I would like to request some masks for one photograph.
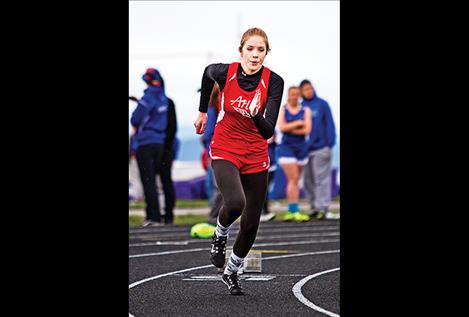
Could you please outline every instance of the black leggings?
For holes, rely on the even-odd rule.
[[[158,191],[156,183],[156,177],[159,172],[160,168],[163,151],[163,144],[149,144],[145,145],[139,146],[137,150],[137,161],[141,180],[144,192],[146,205],[146,219],[161,222],[161,217],[158,196]]]
[[[172,223],[174,220],[174,216],[173,211],[175,204],[175,193],[172,176],[173,152],[166,150],[163,152],[160,171],[160,177],[163,189],[165,200],[165,214],[164,218],[166,223]]]
[[[220,210],[219,215],[219,220],[221,225],[228,227],[241,215],[240,229],[233,247],[233,251],[237,256],[245,258],[254,243],[258,228],[262,208],[266,198],[268,170],[257,173],[249,174],[240,174],[235,165],[228,161],[224,160],[212,161],[212,166],[216,181],[223,198],[223,205]]]

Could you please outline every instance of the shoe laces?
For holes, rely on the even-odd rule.
[[[227,241],[227,237],[218,237],[214,236],[213,241],[214,246],[217,253],[218,253],[222,252],[224,255],[225,251],[225,246]]]
[[[230,287],[237,287],[241,288],[241,284],[238,275],[236,273],[232,273],[230,276],[229,274],[227,278],[230,285]]]

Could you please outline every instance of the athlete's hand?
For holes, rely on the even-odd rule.
[[[202,134],[204,133],[207,121],[207,114],[205,113],[199,112],[195,122],[194,125],[196,129],[196,133],[198,134]]]
[[[261,93],[259,88],[256,92],[256,93],[249,106],[250,115],[253,117],[257,114],[260,108],[261,97]]]
[[[267,138],[267,143],[270,144],[274,143],[275,139],[275,135],[273,135],[273,136],[268,139]]]

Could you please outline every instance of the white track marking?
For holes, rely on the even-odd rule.
[[[320,237],[340,236],[340,232],[323,232],[319,233],[310,233],[302,234],[282,235],[260,236],[256,237],[256,240],[271,239],[294,238]],[[135,247],[152,246],[161,245],[165,243],[167,244],[171,241],[156,241],[154,242],[149,242],[135,243],[129,244],[129,247]],[[204,239],[202,240],[194,240],[172,241],[181,245],[201,243],[207,243],[208,239]],[[237,239],[234,237],[228,239],[228,241],[234,241]]]
[[[316,305],[303,296],[301,289],[305,283],[318,276],[339,270],[340,270],[340,266],[336,268],[320,272],[308,276],[301,280],[295,284],[292,290],[294,295],[305,305],[317,311],[332,317],[340,317],[340,315],[333,313],[322,308]]]
[[[155,232],[148,233],[136,234],[129,236],[129,240],[141,240],[154,241],[158,239],[163,239],[180,237],[185,238],[189,237],[189,232],[167,232],[163,233]],[[324,227],[314,229],[307,227],[299,228],[295,228],[294,232],[298,233],[303,232],[311,232],[316,233],[329,231],[336,230],[340,230],[339,226],[322,226]],[[272,229],[262,230],[258,230],[257,234],[261,235],[267,233],[269,234],[285,232],[292,232],[292,230],[288,228],[278,229],[279,230]],[[236,236],[240,230],[234,230],[230,232],[230,236]],[[175,240],[170,240],[175,242]]]
[[[340,239],[326,239],[322,240],[318,240],[300,241],[280,242],[270,243],[264,243],[254,244],[255,247],[266,246],[271,246],[290,245],[310,244],[323,243],[341,242],[340,241]]]
[[[199,266],[185,269],[177,271],[166,273],[154,276],[141,280],[140,280],[129,285],[129,289],[130,289],[136,286],[147,282],[153,280],[172,275],[179,273],[181,273],[195,270],[212,267],[214,266],[212,264],[208,264],[210,265]]]
[[[337,231],[329,232],[324,232],[311,232],[299,234],[271,235],[258,236],[255,238],[259,240],[268,239],[294,238],[300,238],[316,236],[337,236],[341,234]],[[189,240],[164,240],[152,241],[151,237],[147,237],[140,240],[151,240],[148,242],[140,242],[141,244],[148,243],[156,243],[156,245],[186,245],[190,243],[199,243],[204,240],[207,241],[209,238],[201,240],[197,239],[197,240],[193,239]],[[232,233],[230,236],[229,241],[236,241],[236,234]],[[152,237],[155,238],[166,238],[160,236],[158,237]],[[129,246],[133,246],[135,244],[129,244]]]
[[[154,256],[174,254],[181,253],[185,253],[203,251],[207,251],[211,248],[195,248],[193,249],[175,250],[150,253],[139,254],[129,255],[129,258],[136,258]],[[314,244],[325,243],[340,242],[340,239],[331,239],[327,240],[314,240],[295,242],[286,242],[268,243],[254,244],[253,247],[268,246],[290,245],[307,244]]]
[[[180,273],[196,270],[206,268],[213,267],[212,263],[208,265],[193,267],[181,270],[161,274],[137,281],[129,285],[129,289],[147,282],[150,281],[158,279],[164,277]],[[333,253],[340,253],[340,250],[330,250],[326,251],[310,252],[297,254],[287,255],[275,256],[264,258],[262,259],[265,260],[277,259],[281,258],[294,257],[310,255],[324,254]],[[129,312],[129,316],[134,316],[130,314]]]
[[[220,280],[220,276],[218,275],[210,275],[208,276],[192,276],[189,278],[184,278],[181,280],[186,281],[214,281],[219,282]],[[266,276],[260,276],[244,277],[240,274],[240,279],[242,279],[246,281],[268,281],[273,279],[277,277],[275,276],[270,276],[272,275]]]
[[[271,223],[260,223],[259,230],[272,228],[279,229],[285,228],[286,229],[290,228],[295,230],[299,228],[318,228],[330,226],[338,226],[341,224],[337,221],[330,221],[332,222],[319,224],[317,223],[304,222],[300,223],[293,223],[289,224],[285,223],[279,223],[275,222]],[[183,232],[188,232],[190,227],[182,226],[178,226],[171,228],[161,227],[151,228],[129,229],[129,234],[148,233],[167,233],[174,232],[172,233]],[[239,223],[235,222],[231,229],[234,230],[239,230]]]
[[[133,236],[130,238],[140,235],[142,236],[154,234],[155,235],[173,235],[177,236],[188,235],[189,230],[186,227],[184,230],[172,231],[155,231],[155,230],[132,232],[128,232]],[[339,225],[324,225],[322,226],[306,226],[294,228],[294,232],[299,231],[314,230],[312,231],[321,230],[328,230],[339,229]],[[292,231],[292,226],[288,227],[279,227],[265,228],[259,227],[258,232],[266,231],[269,232],[285,232]],[[239,231],[239,227],[230,229],[230,233],[234,234]]]
[[[312,255],[327,254],[336,253],[340,253],[340,250],[328,250],[324,251],[316,251],[308,252],[297,254],[292,254],[284,255],[274,256],[263,258],[261,259],[264,260],[277,259],[284,258],[295,257]]]
[[[267,281],[271,280],[275,278],[274,276],[271,276],[267,277],[251,277],[246,279],[246,281]]]
[[[140,280],[129,285],[129,289],[130,289],[136,286],[147,282],[153,280],[172,275],[205,268],[214,267],[212,266],[214,265],[210,264],[208,265],[193,267],[181,270],[161,274],[154,276],[141,280]],[[340,253],[340,250],[329,250],[325,251],[316,251],[296,254],[276,256],[274,256],[263,258],[263,260],[270,260],[283,258],[294,257],[304,256],[311,255],[328,254],[333,253]]]
[[[155,256],[164,255],[181,253],[185,253],[201,251],[210,250],[210,248],[195,248],[193,249],[175,250],[171,251],[167,251],[152,253],[141,254],[129,255],[129,258],[135,258],[142,257]]]

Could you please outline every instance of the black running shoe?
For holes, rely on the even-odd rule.
[[[223,282],[227,285],[231,295],[244,295],[244,294],[241,287],[237,273],[232,273],[231,275],[223,274],[222,277]]]
[[[212,237],[212,241],[210,255],[210,259],[213,265],[217,267],[217,268],[221,268],[224,266],[225,262],[225,255],[226,249],[227,237],[220,237],[218,238],[215,233]]]

